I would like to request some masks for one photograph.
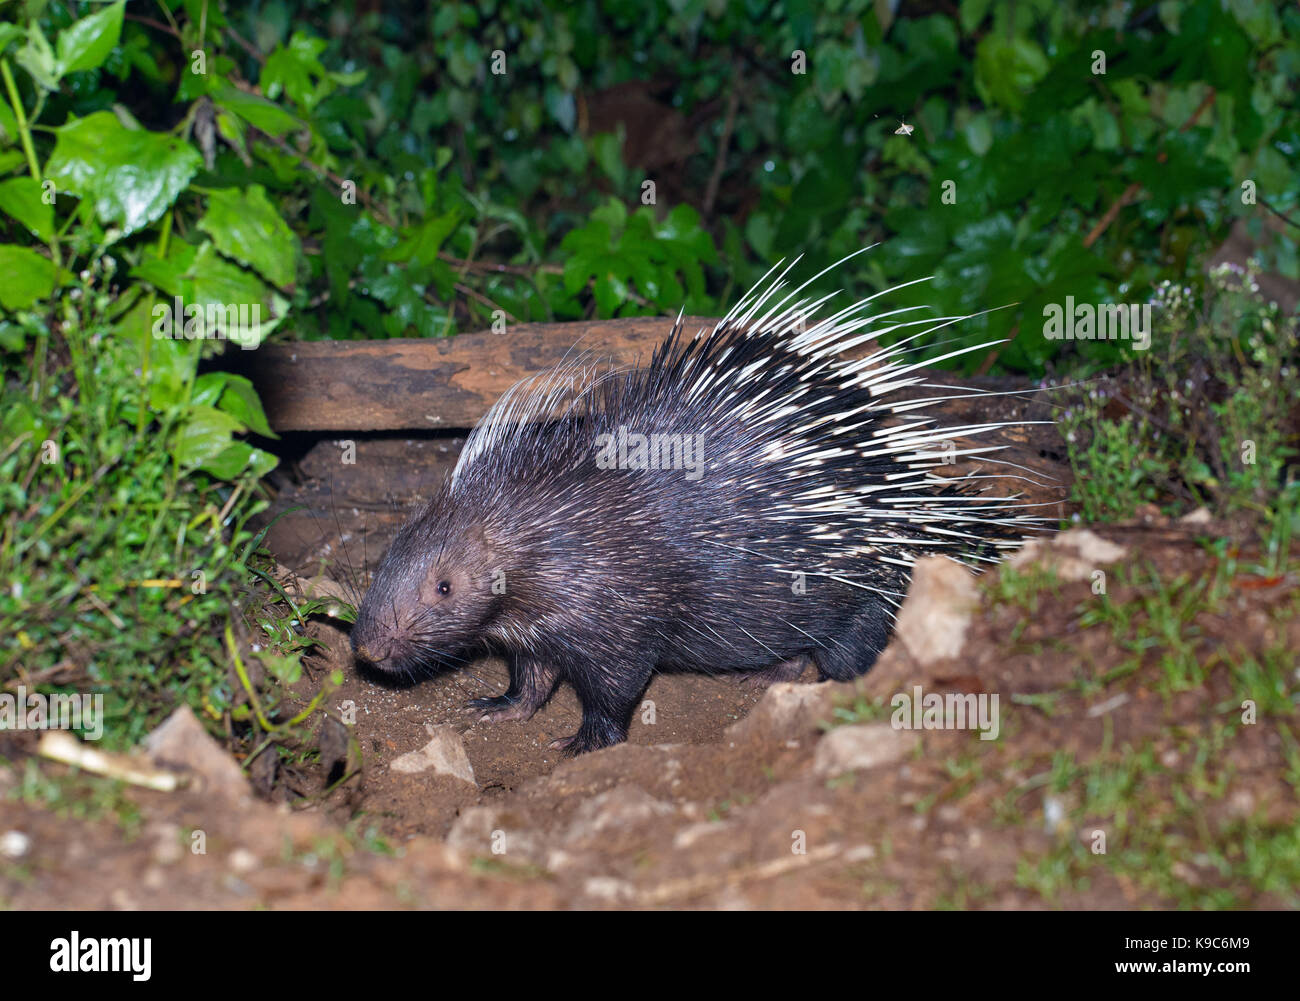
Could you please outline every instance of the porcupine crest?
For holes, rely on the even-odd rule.
[[[505,656],[512,673],[507,695],[471,703],[496,719],[529,717],[562,679],[573,682],[583,706],[583,725],[567,746],[582,751],[624,739],[629,712],[654,669],[757,670],[814,659],[823,677],[848,678],[867,670],[883,646],[915,558],[936,552],[978,563],[1042,525],[1015,496],[989,496],[981,470],[942,477],[939,468],[959,457],[989,457],[1002,446],[954,446],[1005,423],[941,426],[923,408],[956,394],[900,401],[898,390],[924,384],[923,366],[990,346],[979,343],[913,362],[913,342],[967,317],[907,319],[919,306],[866,315],[875,296],[819,318],[830,296],[809,300],[784,287],[792,264],[774,278],[772,271],[713,328],[687,337],[680,318],[646,367],[624,371],[573,361],[519,383],[503,396],[472,432],[453,474],[427,507],[403,529],[379,571],[357,622],[363,642],[374,633],[386,602],[397,626],[416,593],[414,617],[426,625],[410,655],[468,653],[475,647]],[[675,468],[647,468],[617,449],[640,434],[678,462]],[[910,335],[861,359],[844,357],[853,348],[897,330]],[[454,572],[457,586],[484,600],[437,597]],[[427,624],[445,604],[447,628]]]

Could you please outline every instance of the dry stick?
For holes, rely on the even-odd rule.
[[[1300,223],[1296,222],[1279,210],[1274,207],[1265,199],[1259,199],[1259,203],[1265,207],[1269,211],[1289,225],[1300,228]]]
[[[750,879],[770,879],[813,864],[829,861],[843,850],[837,842],[828,845],[813,849],[804,855],[793,855],[788,858],[778,858],[754,865],[721,873],[709,872],[690,877],[675,879],[651,888],[638,894],[640,903],[652,905],[665,903],[675,898],[694,896],[704,892],[742,883]]]
[[[542,264],[531,267],[488,261],[472,261],[463,259],[444,253],[439,253],[437,257],[452,266],[469,272],[510,274],[526,277],[531,277],[539,273],[560,275],[564,272],[560,265]]]
[[[1083,248],[1090,249],[1105,231],[1115,220],[1122,209],[1134,200],[1143,187],[1139,183],[1134,182],[1129,185],[1083,240]],[[1197,120],[1205,109],[1216,101],[1216,91],[1211,87],[1199,105],[1179,129],[1179,133],[1186,132]],[[977,370],[977,374],[984,374],[990,369],[1005,346],[1019,331],[1019,325],[1016,326],[1007,342],[996,346],[985,356]],[[1163,150],[1156,155],[1156,163],[1165,163],[1169,155]]]
[[[728,103],[728,108],[723,130],[720,138],[712,172],[706,188],[703,204],[703,214],[706,219],[712,216],[714,204],[725,164],[726,156],[733,130],[738,109],[741,86],[740,75],[737,71],[735,82]]]

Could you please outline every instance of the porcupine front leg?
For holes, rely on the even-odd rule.
[[[507,691],[502,696],[474,699],[467,703],[468,708],[475,711],[483,711],[480,722],[524,721],[530,719],[547,700],[555,688],[558,678],[558,670],[529,657],[511,654],[507,659],[510,681]]]
[[[605,671],[591,663],[572,665],[565,672],[566,679],[573,685],[582,707],[582,721],[576,734],[552,742],[553,747],[578,755],[626,741],[631,716],[639,698],[648,685],[653,669],[653,662],[647,661],[618,665],[617,670]]]

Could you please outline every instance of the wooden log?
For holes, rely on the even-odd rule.
[[[325,341],[277,343],[227,356],[255,385],[273,428],[278,431],[374,431],[460,429],[471,427],[502,394],[517,381],[585,350],[595,359],[610,358],[621,365],[645,363],[671,329],[673,317],[647,317],[583,322],[518,324],[499,334],[482,332],[441,339],[395,339],[368,341]],[[718,322],[709,318],[687,317],[683,322],[690,333]]]

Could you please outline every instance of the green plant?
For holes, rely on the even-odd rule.
[[[1300,396],[1300,319],[1282,317],[1276,305],[1260,298],[1253,272],[1226,265],[1211,273],[1211,292],[1200,300],[1188,289],[1164,285],[1156,298],[1151,352],[1135,352],[1124,385],[1106,379],[1078,394],[1060,420],[1075,473],[1074,495],[1086,520],[1101,521],[1132,517],[1141,503],[1156,503],[1172,514],[1182,514],[1202,505],[1223,518],[1247,517],[1261,528],[1274,568],[1285,562],[1288,543],[1295,529],[1300,484],[1295,477],[1296,398]]]

